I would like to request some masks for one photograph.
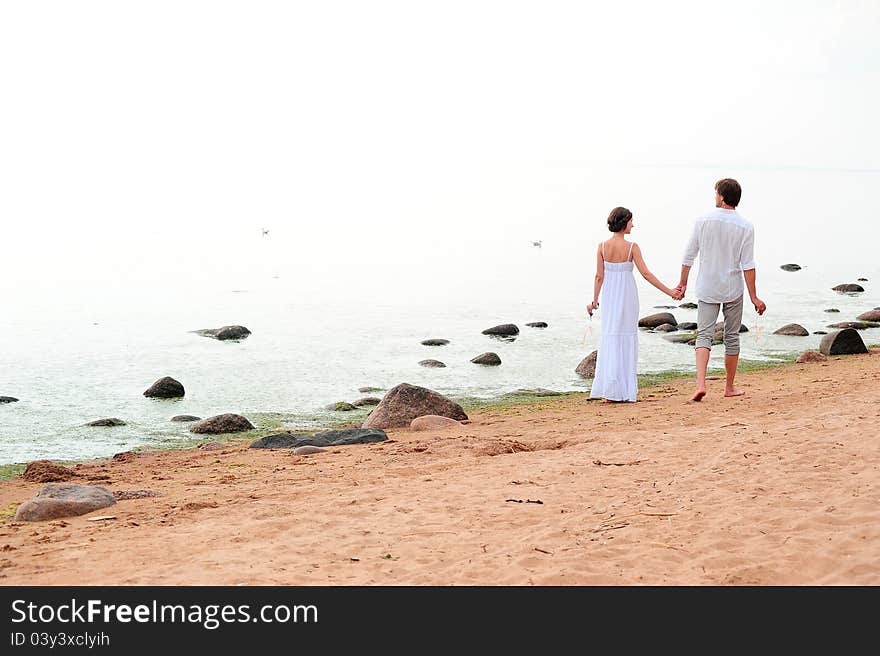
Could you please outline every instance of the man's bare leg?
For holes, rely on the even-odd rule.
[[[724,396],[727,397],[733,397],[745,395],[745,391],[735,389],[734,385],[734,381],[736,374],[739,356],[738,354],[734,355],[725,355],[726,384]]]
[[[710,348],[700,347],[695,349],[696,357],[697,381],[697,389],[691,400],[699,403],[706,394],[706,378],[710,354]]]

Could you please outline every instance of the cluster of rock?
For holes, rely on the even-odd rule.
[[[484,330],[480,333],[504,341],[514,341],[521,330],[514,324],[501,324]],[[487,352],[476,356],[469,361],[473,363],[486,366],[499,366],[502,362],[497,353]],[[426,359],[418,362],[419,366],[430,368],[444,368],[448,365],[438,359]],[[419,342],[425,346],[445,346],[449,344],[450,340],[442,338],[430,338]],[[549,327],[545,321],[526,323],[529,327],[542,329]]]

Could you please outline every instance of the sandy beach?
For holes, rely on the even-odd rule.
[[[387,443],[339,447],[311,456],[247,448],[247,441],[217,447],[133,454],[77,465],[75,482],[100,484],[111,490],[153,490],[160,496],[120,501],[114,506],[84,516],[39,523],[13,522],[13,510],[43,486],[16,478],[0,483],[0,585],[113,585],[278,584],[347,585],[822,584],[879,584],[880,580],[880,440],[875,428],[880,414],[880,350],[867,355],[839,357],[825,363],[797,364],[740,375],[745,398],[722,399],[722,381],[712,380],[708,397],[700,405],[686,402],[693,381],[687,379],[642,390],[638,404],[605,405],[578,395],[472,414],[469,425],[430,432],[390,431]]]

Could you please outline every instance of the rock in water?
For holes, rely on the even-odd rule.
[[[421,344],[427,346],[442,346],[450,344],[449,340],[443,339],[427,339],[423,341],[422,340]]]
[[[834,332],[824,336],[821,341],[819,349],[822,354],[826,356],[867,353],[868,351],[860,335],[856,330],[848,328]]]
[[[824,312],[829,313],[839,313],[840,311],[839,309],[835,308],[831,308],[824,310]]]
[[[461,427],[464,425],[451,418],[435,415],[425,415],[413,419],[410,425],[410,429],[414,431],[423,431],[449,428],[452,427]]]
[[[828,360],[828,357],[818,351],[814,350],[808,350],[801,354],[797,359],[797,363],[803,363],[824,362]]]
[[[434,368],[444,368],[447,366],[443,362],[436,360],[431,359],[427,359],[419,362],[418,364],[423,367]]]
[[[796,271],[801,270],[802,267],[796,264],[785,264],[780,266],[781,269],[787,271]]]
[[[413,419],[420,416],[429,415],[437,415],[449,417],[456,420],[465,420],[469,418],[461,406],[440,394],[426,388],[403,383],[391,389],[362,425],[364,429],[374,428],[379,429],[403,427],[408,427]]]
[[[880,310],[871,310],[861,314],[857,317],[860,321],[875,322],[880,322]]]
[[[501,364],[501,360],[499,356],[492,352],[486,352],[470,360],[472,363],[489,366],[497,366]]]
[[[857,279],[859,282],[868,281],[868,279],[863,277]]]
[[[358,388],[359,393],[367,393],[383,391],[384,388],[381,388],[369,386],[364,386],[366,387],[362,387]]]
[[[513,336],[518,335],[520,331],[516,325],[512,324],[504,324],[483,330],[482,334],[486,335],[503,336]]]
[[[202,434],[202,433],[215,434],[245,431],[255,429],[249,420],[240,415],[232,413],[220,414],[222,415],[213,416],[198,422],[190,428],[190,432]]]
[[[4,404],[17,402],[20,400],[16,398],[8,396],[0,396],[0,404]]]
[[[857,330],[862,330],[872,328],[880,327],[880,323],[864,321],[850,321],[848,322],[840,322],[833,324],[831,324],[827,327],[842,329],[849,328]]]
[[[673,343],[688,344],[695,340],[698,335],[694,332],[687,332],[689,333],[676,334],[672,334],[664,335],[663,338]]]
[[[200,421],[201,419],[200,417],[189,415],[178,415],[171,418],[171,421],[176,422],[189,422]]]
[[[325,410],[346,412],[351,411],[357,409],[354,405],[344,401],[334,403],[323,407]]]
[[[677,330],[677,326],[670,324],[663,324],[654,329],[654,330],[658,332],[673,332]]]
[[[655,328],[664,324],[670,324],[677,327],[677,321],[671,313],[665,312],[667,313],[659,313],[647,316],[639,319],[638,324],[639,327],[650,328]]]
[[[81,485],[66,483],[55,483],[44,486],[34,499],[24,502],[18,509],[15,516],[15,521],[41,521],[85,514],[95,510],[114,505],[116,501],[112,493],[103,487]]]
[[[356,407],[372,406],[377,405],[381,402],[381,399],[374,397],[366,397],[359,399],[352,402],[352,405]]]
[[[536,328],[547,328],[548,324],[545,322],[530,322],[532,323],[527,323],[526,326]]]
[[[824,335],[828,334],[827,331],[814,331],[813,334],[816,335]]]
[[[93,421],[86,424],[86,426],[122,426],[127,423],[117,418],[106,418]]]
[[[598,351],[594,350],[579,363],[574,372],[581,377],[587,379],[594,378],[597,359]]]
[[[196,333],[207,337],[211,337],[221,341],[232,340],[240,340],[245,338],[252,334],[250,330],[243,326],[235,325],[212,329],[203,329],[195,331]]]
[[[795,336],[809,336],[809,332],[802,326],[795,323],[784,325],[772,334],[780,335]]]
[[[835,286],[832,290],[842,293],[857,293],[865,291],[863,287],[857,284],[843,284]]]
[[[677,329],[687,331],[696,331],[699,325],[695,322],[685,322],[678,324]]]
[[[688,302],[681,304],[679,307],[683,309],[697,309],[698,305],[695,303],[689,302]]]
[[[142,394],[149,398],[177,398],[185,396],[185,391],[183,386],[179,381],[167,376],[158,380],[148,389]]]

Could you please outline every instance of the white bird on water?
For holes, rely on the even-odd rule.
[[[533,241],[532,244],[534,247],[541,248],[542,244],[542,241]]]

